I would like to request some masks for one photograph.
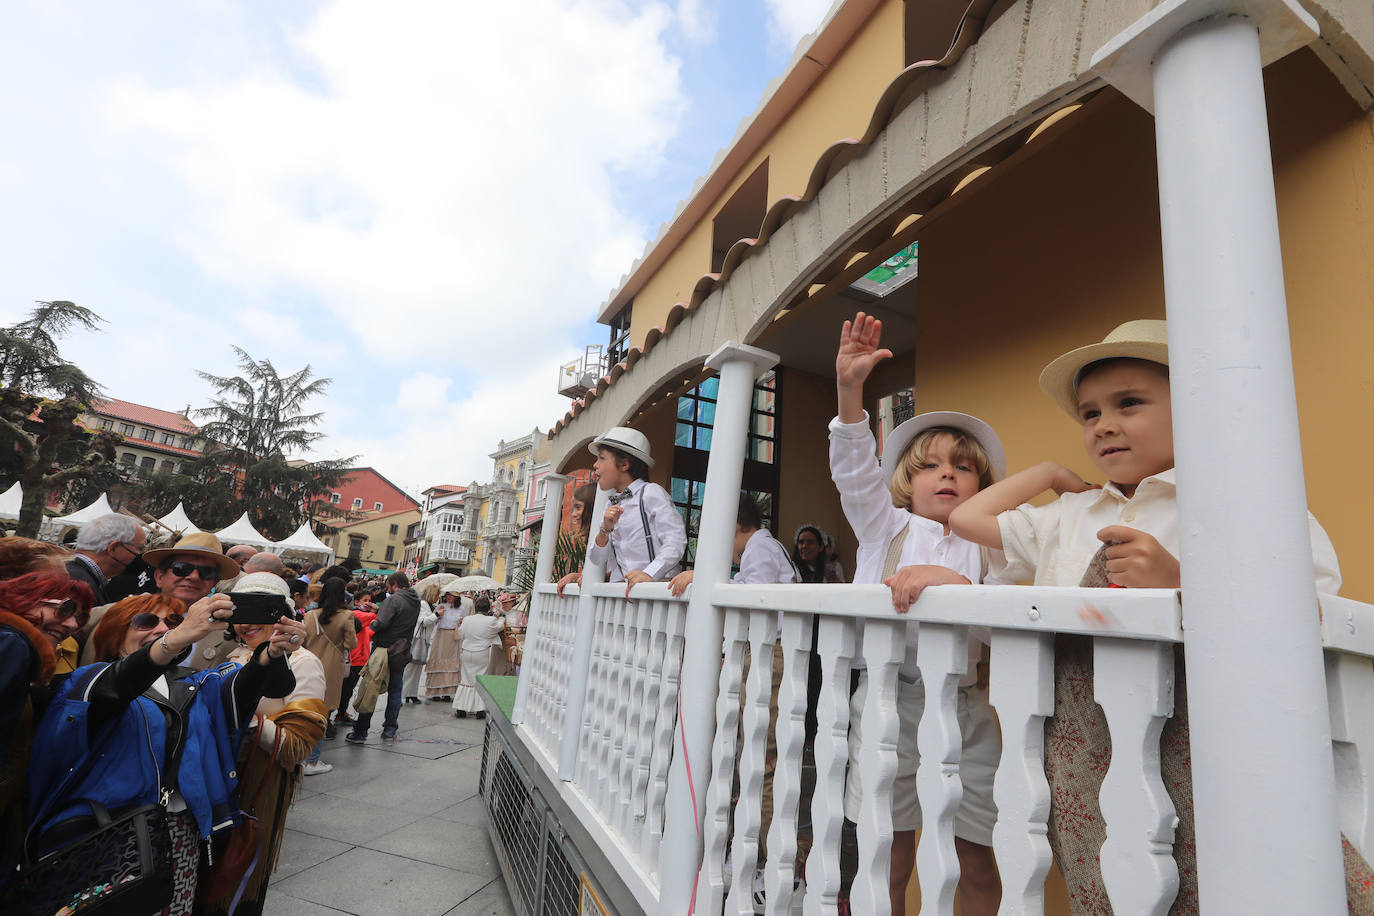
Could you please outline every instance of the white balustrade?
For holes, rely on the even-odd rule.
[[[1099,798],[1108,837],[1101,854],[1104,881],[1117,913],[1167,913],[1178,883],[1171,846],[1176,817],[1160,775],[1160,732],[1173,706],[1173,651],[1182,638],[1179,594],[1171,590],[1104,590],[1092,596],[1105,625],[1083,619],[1081,590],[978,586],[931,588],[904,618],[891,613],[888,589],[878,586],[718,586],[710,593],[723,628],[721,677],[709,692],[717,720],[710,758],[688,763],[709,772],[695,913],[750,913],[755,866],[762,865],[769,913],[797,912],[792,893],[801,809],[801,765],[811,627],[816,627],[824,674],[815,743],[816,785],[809,812],[814,841],[806,866],[805,916],[836,913],[841,886],[840,855],[849,731],[849,669],[855,653],[855,622],[863,618],[868,685],[859,773],[863,791],[858,827],[860,863],[850,892],[852,912],[887,913],[892,791],[898,727],[896,688],[908,624],[920,623],[917,656],[927,699],[918,735],[922,761],[916,778],[925,824],[916,860],[925,913],[951,914],[959,873],[952,821],[961,799],[958,683],[966,669],[969,626],[991,628],[990,698],[1002,726],[1003,752],[993,792],[999,810],[993,845],[1003,883],[1002,914],[1042,914],[1050,853],[1046,836],[1051,799],[1044,773],[1045,720],[1053,711],[1054,636],[1072,634],[1094,637],[1095,693],[1112,733],[1112,758]],[[585,800],[594,817],[588,832],[637,868],[651,887],[666,869],[692,868],[691,863],[661,861],[669,764],[678,753],[677,717],[686,613],[684,600],[671,598],[664,584],[636,586],[627,602],[623,585],[588,586],[595,614],[576,779],[565,789]],[[1374,607],[1325,596],[1323,630],[1344,832],[1361,851],[1374,846],[1374,725]],[[530,678],[525,725],[552,766],[568,704],[557,697],[572,659],[579,595],[538,591],[542,618],[529,646],[548,658],[529,657],[521,675]],[[776,700],[778,760],[771,787],[774,804],[764,858],[758,854],[774,641],[782,646],[783,672]]]

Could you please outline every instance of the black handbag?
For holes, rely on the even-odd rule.
[[[3,912],[28,916],[51,916],[60,912],[90,916],[119,916],[160,912],[170,904],[173,890],[173,855],[167,806],[176,760],[170,762],[167,780],[159,773],[159,803],[138,806],[111,813],[94,801],[86,800],[92,815],[65,819],[37,836],[32,826],[25,838],[22,861],[15,877],[5,889]],[[83,763],[71,771],[33,820],[35,826],[67,800],[66,792],[83,778],[100,755],[107,738],[89,751]],[[148,728],[149,752],[152,733]]]

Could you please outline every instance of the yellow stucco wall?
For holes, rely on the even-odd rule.
[[[412,524],[419,521],[421,516],[420,510],[416,509],[404,513],[388,514],[374,519],[364,520],[340,529],[339,533],[323,538],[340,558],[349,556],[350,535],[362,535],[366,537],[360,559],[366,568],[398,568],[402,563],[407,528]],[[392,561],[385,560],[387,546],[394,547]],[[398,528],[394,535],[389,530],[393,525]]]
[[[651,328],[662,325],[672,305],[688,300],[697,281],[711,269],[713,217],[764,160],[768,160],[768,207],[786,195],[800,195],[805,189],[817,160],[829,146],[844,139],[863,135],[881,93],[904,67],[903,0],[888,0],[877,9],[841,55],[734,178],[660,268],[635,292],[631,326],[631,344],[640,346]]]
[[[1070,348],[1098,340],[1122,320],[1164,316],[1152,120],[1145,113],[1120,98],[1015,170],[969,187],[969,194],[922,234],[915,388],[917,409],[963,409],[990,421],[1004,440],[1011,470],[1045,459],[1058,460],[1093,480],[1099,476],[1083,452],[1077,426],[1040,392],[1036,379],[1045,362]],[[1374,571],[1361,561],[1367,541],[1364,519],[1374,512],[1374,499],[1359,461],[1374,441],[1368,418],[1374,415],[1374,374],[1368,354],[1374,330],[1374,119],[1360,112],[1315,55],[1303,51],[1266,71],[1279,211],[1310,507],[1327,529],[1342,559],[1346,596],[1374,601]]]

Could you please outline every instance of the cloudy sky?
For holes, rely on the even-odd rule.
[[[64,350],[115,397],[173,410],[206,405],[211,394],[194,370],[233,374],[232,344],[289,372],[306,363],[334,382],[326,400],[323,457],[357,456],[408,489],[488,478],[495,442],[549,427],[568,407],[556,393],[556,367],[607,335],[594,321],[598,306],[787,62],[797,41],[822,21],[831,0],[533,0],[498,5],[432,0],[277,2],[273,0],[145,0],[133,5],[84,0],[14,0],[5,4],[0,51],[0,322],[17,321],[34,300],[72,299],[107,319],[102,333],[72,337]]]

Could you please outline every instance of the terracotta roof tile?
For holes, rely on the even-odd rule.
[[[183,414],[137,404],[117,399],[94,401],[91,409],[93,413],[175,432],[185,435],[195,435],[199,428]]]

